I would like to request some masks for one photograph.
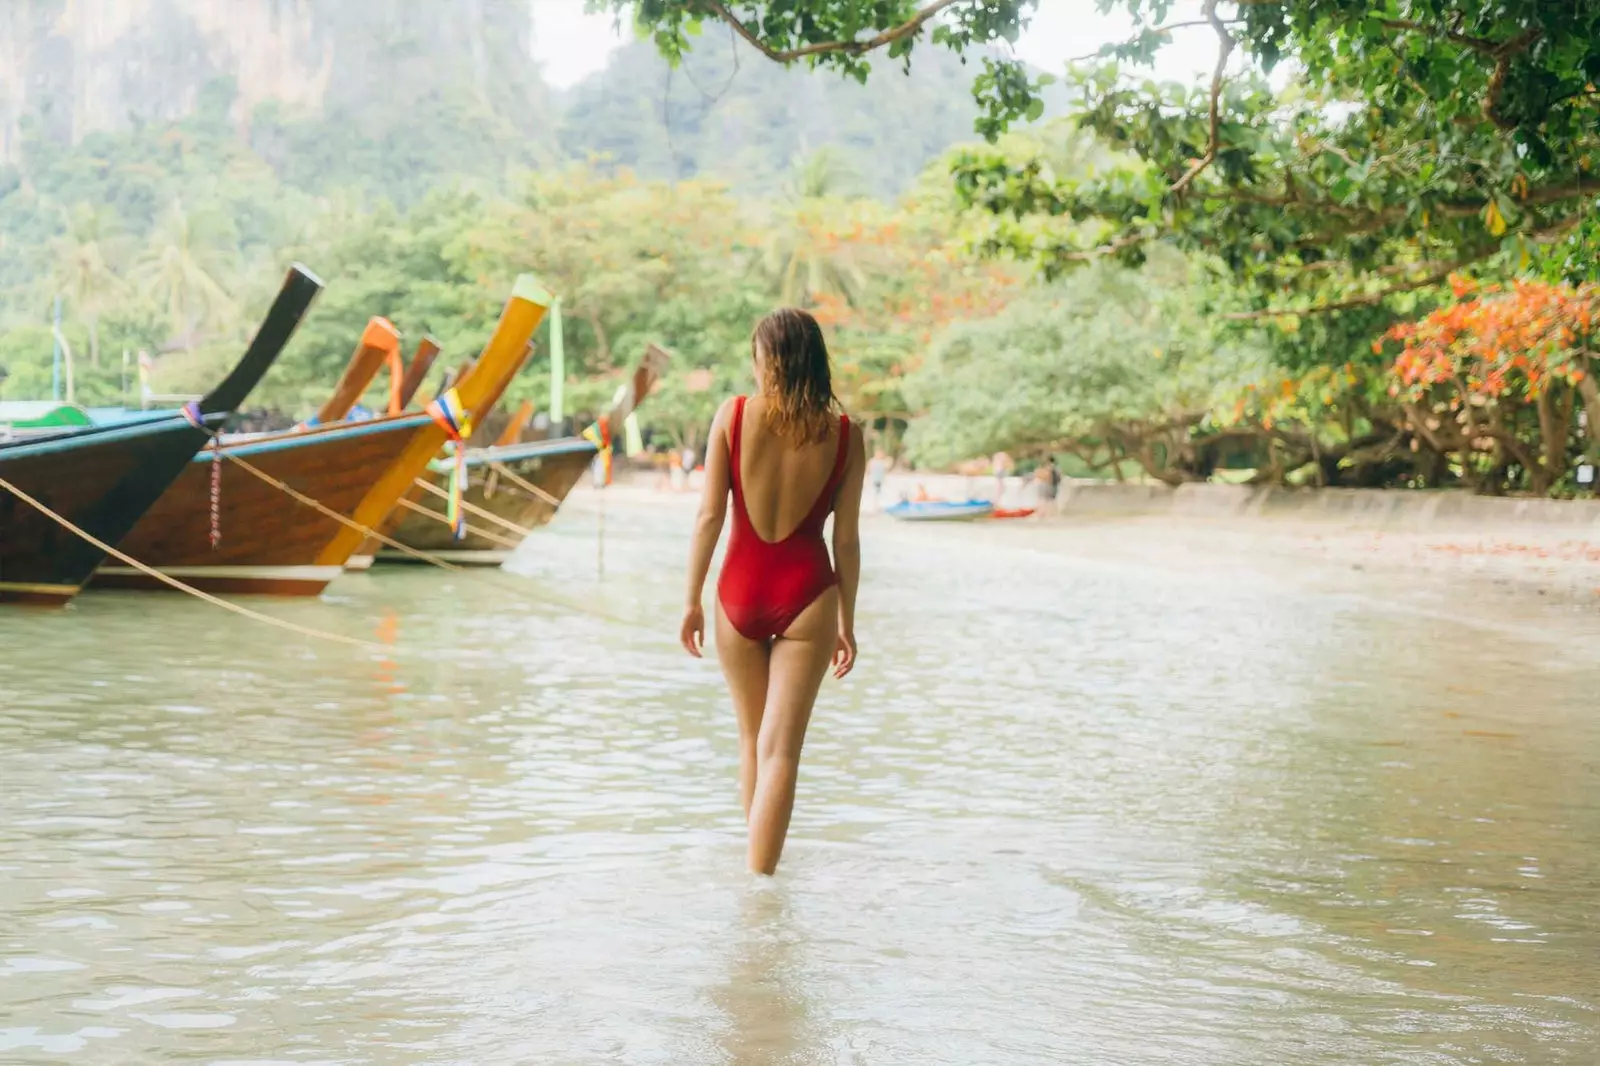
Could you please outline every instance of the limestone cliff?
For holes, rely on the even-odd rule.
[[[243,129],[258,105],[269,101],[317,114],[371,115],[375,106],[392,114],[415,98],[444,91],[470,93],[502,114],[538,108],[544,92],[529,59],[530,10],[527,0],[6,0],[0,7],[0,162],[16,158],[25,121],[57,143],[78,143],[87,133],[175,119],[193,113],[208,86],[232,84],[232,115]]]

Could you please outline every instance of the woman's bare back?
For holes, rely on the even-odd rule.
[[[840,422],[834,418],[825,439],[798,447],[774,434],[767,424],[767,402],[760,396],[751,396],[745,404],[740,443],[739,483],[752,530],[764,541],[775,542],[792,535],[811,512],[833,474],[840,445]]]

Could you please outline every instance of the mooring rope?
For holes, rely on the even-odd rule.
[[[488,520],[521,537],[525,538],[533,533],[532,529],[523,527],[485,509],[472,504],[463,498],[461,505],[466,512]],[[415,482],[417,486],[438,497],[448,499],[449,492],[419,477]]]
[[[113,558],[160,582],[203,601],[255,621],[316,639],[326,640],[377,652],[390,653],[393,649],[356,638],[308,627],[259,612],[200,590],[134,558],[99,539],[3,478],[0,478],[0,487],[72,533]]]
[[[398,502],[402,508],[427,517],[454,529],[454,525],[446,515],[434,511],[422,504],[402,497]],[[469,524],[464,527],[466,532],[481,537],[508,549],[514,549],[519,546],[519,542],[504,538]]]
[[[212,447],[223,452],[226,458],[269,485],[280,490],[295,500],[344,525],[402,553],[452,572],[464,572],[462,568],[438,557],[409,546],[334,510],[262,470],[245,460],[221,448],[219,440]]]
[[[345,516],[224,449],[226,458],[296,501],[409,556],[483,585],[504,594],[509,590],[522,602],[556,606],[586,614],[617,625],[641,628],[642,623],[628,621],[610,613],[546,592],[540,600],[534,600],[502,582],[493,581],[473,569],[460,566],[434,555],[414,548]],[[402,497],[397,502],[402,506],[422,513],[448,524],[448,518]],[[470,526],[469,531],[514,550],[518,543]],[[214,440],[213,447],[220,447],[222,441]]]
[[[489,465],[493,471],[510,482],[515,486],[544,501],[554,508],[560,508],[562,500],[517,475],[502,463],[493,462]]]

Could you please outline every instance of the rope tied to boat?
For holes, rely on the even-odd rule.
[[[513,547],[523,538],[532,535],[533,529],[519,525],[484,508],[475,505],[468,501],[463,501],[462,507],[469,514],[483,519],[496,525],[509,532],[517,535],[518,541],[510,542]],[[414,484],[419,488],[436,497],[447,498],[447,492],[424,478],[416,478]],[[423,508],[424,512],[436,516],[437,512]],[[447,517],[440,515],[441,520]],[[472,532],[470,524],[468,528]]]
[[[541,500],[557,510],[564,503],[561,499],[518,475],[503,463],[497,461],[491,463],[491,470],[510,482],[516,487]]]
[[[453,446],[453,461],[447,506],[447,515],[454,539],[463,540],[466,534],[465,514],[461,505],[467,482],[466,441],[472,431],[472,415],[461,401],[456,388],[451,388],[427,406],[426,413],[443,429]]]
[[[211,437],[212,456],[210,475],[210,517],[209,540],[211,550],[216,551],[219,547],[222,539],[220,523],[221,469],[221,439],[206,425],[198,402],[191,401],[183,405],[182,416],[192,425]]]
[[[402,497],[398,502],[400,508],[417,514],[443,524],[449,524],[445,515],[413,500]],[[489,541],[512,551],[518,547],[519,542],[501,536],[490,531],[476,527],[469,523],[466,528],[473,535]]]
[[[393,649],[357,638],[305,626],[259,612],[200,590],[132,557],[88,532],[5,479],[0,477],[0,488],[32,507],[49,519],[111,557],[157,581],[213,605],[254,621],[315,639],[325,640],[380,653],[390,654]]]
[[[227,460],[238,465],[247,472],[305,506],[309,507],[349,528],[416,559],[452,572],[464,572],[462,568],[443,559],[400,542],[333,509],[276,478],[229,451],[226,455]]]

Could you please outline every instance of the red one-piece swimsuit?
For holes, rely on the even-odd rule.
[[[742,427],[746,396],[737,397],[730,432],[730,476],[733,501],[733,521],[729,544],[718,584],[718,594],[724,614],[737,631],[748,639],[764,641],[781,635],[818,596],[838,582],[823,536],[824,523],[832,509],[845,468],[849,445],[849,416],[841,416],[838,448],[832,472],[813,507],[792,534],[780,541],[764,541],[754,530],[746,508],[740,475]]]

